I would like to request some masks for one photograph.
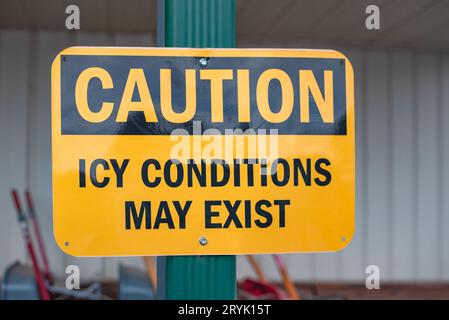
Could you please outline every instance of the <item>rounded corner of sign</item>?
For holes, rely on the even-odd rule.
[[[337,57],[338,58],[343,59],[345,61],[345,65],[347,68],[347,72],[354,74],[353,67],[351,62],[349,58],[343,53],[337,50],[332,50],[336,53]]]
[[[73,51],[82,47],[77,46],[69,46],[69,47],[62,49],[58,54],[58,56],[68,54],[72,54],[72,50]]]
[[[58,52],[58,53],[53,60],[52,63],[51,67],[52,71],[57,67],[62,55],[66,55],[71,53],[76,47],[77,46],[72,46],[65,48]]]
[[[334,252],[338,252],[343,250],[347,248],[352,241],[354,236],[355,230],[352,230],[351,234],[350,234],[347,236],[342,237],[342,241],[340,241],[337,247],[334,251]],[[343,240],[344,238],[344,242]]]
[[[54,238],[57,245],[61,251],[66,254],[72,256],[76,256],[72,251],[68,242],[66,241],[61,240],[58,236],[57,233],[54,232]]]
[[[69,247],[65,246],[64,243],[59,243],[57,240],[57,244],[60,250],[65,254],[71,256],[77,256],[72,252],[70,251]]]

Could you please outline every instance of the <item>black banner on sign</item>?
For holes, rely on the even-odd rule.
[[[346,135],[347,130],[346,115],[346,96],[345,61],[341,59],[321,58],[282,58],[214,57],[206,58],[207,65],[201,65],[199,57],[117,56],[63,55],[61,59],[61,134],[74,135],[169,135],[175,129],[184,129],[191,134],[195,134],[195,122],[200,124],[200,134],[210,134],[207,129],[215,129],[224,135],[226,129],[259,129],[274,130],[283,135]]]

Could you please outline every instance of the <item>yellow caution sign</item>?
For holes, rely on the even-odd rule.
[[[183,255],[311,252],[340,250],[350,242],[354,229],[355,158],[354,153],[354,83],[352,66],[345,56],[333,50],[200,49],[71,47],[64,50],[55,58],[52,67],[52,140],[54,236],[61,249],[74,256]]]

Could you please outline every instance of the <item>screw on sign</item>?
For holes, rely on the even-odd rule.
[[[204,246],[205,245],[207,245],[207,239],[206,238],[202,236],[199,240],[200,244]]]
[[[198,60],[200,66],[202,67],[206,67],[208,63],[208,62],[207,58],[200,58],[199,61]]]

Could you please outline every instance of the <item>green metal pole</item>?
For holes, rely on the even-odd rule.
[[[224,48],[235,47],[235,0],[159,0],[158,5],[159,17],[164,19],[158,22],[159,37],[163,33],[163,39],[158,39],[158,44],[169,47]],[[172,256],[158,259],[158,298],[167,299],[236,299],[236,256]]]

